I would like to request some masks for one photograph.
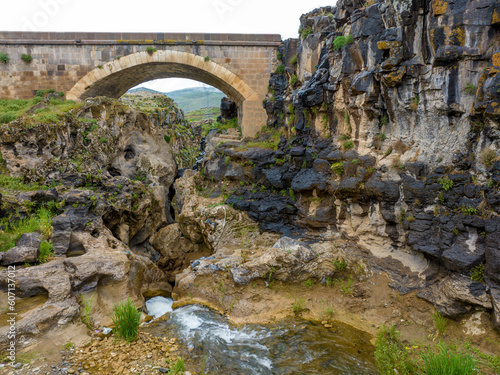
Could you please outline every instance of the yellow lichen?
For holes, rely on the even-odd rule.
[[[495,53],[492,57],[492,65],[495,67],[500,68],[500,51],[499,53]]]
[[[500,23],[500,15],[497,9],[495,9],[492,16],[492,24]]]
[[[463,27],[456,27],[452,32],[453,34],[456,38],[460,46],[464,46],[465,44],[465,31]]]
[[[387,44],[387,41],[379,41],[378,43],[377,41],[377,46],[379,50],[385,50],[389,48]]]
[[[438,16],[443,14],[446,12],[448,4],[447,3],[445,0],[434,0],[433,3],[432,8],[433,6],[433,14],[434,16]]]

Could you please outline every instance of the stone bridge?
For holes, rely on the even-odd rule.
[[[279,35],[144,33],[58,33],[36,32],[0,32],[0,53],[6,53],[9,59],[8,63],[0,63],[0,99],[31,98],[37,90],[53,89],[64,92],[68,99],[79,100],[98,95],[119,98],[129,89],[143,82],[155,79],[172,77],[193,79],[214,86],[238,103],[240,123],[244,136],[253,136],[266,122],[266,113],[261,104],[268,90],[268,78],[278,65],[277,51],[282,39]],[[33,61],[25,62],[22,58],[23,54],[31,56]],[[156,52],[147,52],[148,47],[156,49]]]

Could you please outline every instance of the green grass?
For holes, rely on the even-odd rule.
[[[339,50],[346,46],[348,44],[352,44],[354,41],[352,35],[348,34],[350,35],[344,36],[339,36],[335,38],[333,42],[333,46],[334,50]]]
[[[9,60],[8,54],[4,53],[0,53],[0,63],[6,64],[10,61]]]
[[[437,310],[432,316],[435,326],[440,335],[444,334],[445,331],[448,325],[448,319],[440,314]]]
[[[127,300],[123,301],[119,304],[115,304],[113,309],[113,313],[112,320],[115,326],[115,332],[116,336],[131,343],[137,337],[140,320],[141,313],[137,309],[134,303],[128,297]]]
[[[179,358],[170,368],[169,373],[168,371],[167,375],[180,375],[184,373],[185,369],[184,360],[181,358]]]
[[[275,131],[268,134],[271,134],[267,140],[259,141],[251,141],[246,144],[247,147],[257,147],[269,149],[277,150],[279,144],[281,140],[281,134],[279,131]],[[261,132],[262,133],[267,133],[265,126]]]
[[[466,375],[477,374],[479,373],[476,367],[476,362],[474,358],[467,354],[459,352],[452,352],[446,345],[442,343],[438,345],[436,352],[423,353],[422,355],[424,374],[429,375]]]
[[[0,187],[7,189],[22,191],[31,191],[40,190],[40,185],[36,184],[25,184],[23,183],[21,178],[12,177],[7,175],[2,174],[1,176],[0,174]]]
[[[216,121],[210,124],[203,124],[202,127],[202,136],[207,136],[209,132],[213,129],[214,129],[218,132],[216,133],[221,133],[225,132],[229,129],[234,128],[238,130],[241,134],[241,129],[238,123],[238,119],[234,119],[230,120],[225,122],[226,123],[221,123]]]
[[[332,163],[331,170],[332,170],[338,175],[342,175],[344,172],[344,167],[343,162],[338,162],[333,164]]]
[[[343,146],[344,150],[348,150],[354,148],[354,142],[352,140],[348,140],[344,142],[342,146]]]
[[[406,375],[413,374],[413,366],[409,362],[408,355],[401,340],[400,335],[395,326],[388,328],[384,325],[378,330],[375,346],[375,359],[377,363],[380,375],[393,375],[397,374],[402,375]]]
[[[92,307],[94,296],[93,294],[89,299],[85,298],[86,297],[82,295],[82,300],[83,306],[81,319],[84,324],[90,329],[92,329]]]
[[[50,237],[52,229],[52,218],[54,215],[51,211],[44,207],[40,207],[36,213],[31,216],[24,218],[14,222],[11,222],[9,217],[4,219],[0,222],[1,225],[6,225],[6,228],[2,231],[0,231],[0,252],[6,251],[15,246],[16,242],[18,241],[22,234],[26,233],[39,232],[46,238]]]
[[[282,64],[280,65],[276,68],[276,73],[281,74],[283,74],[285,71],[285,65]]]
[[[290,63],[293,65],[297,65],[298,61],[298,58],[296,54],[290,59]]]
[[[38,263],[42,264],[48,262],[48,258],[54,255],[54,251],[52,243],[53,242],[47,241],[42,241],[40,245],[40,253],[38,259]]]
[[[41,101],[41,98],[35,97],[36,98],[28,99],[10,100],[6,99],[0,100],[0,124],[4,123],[8,123],[20,117],[30,108]]]
[[[297,297],[299,298],[295,298],[295,300],[292,305],[293,311],[296,315],[297,314],[304,310],[305,306],[305,300],[301,297]]]
[[[59,121],[62,115],[74,108],[80,108],[85,103],[77,103],[71,100],[64,100],[51,98],[49,102],[45,108],[40,108],[35,110],[31,117],[33,121],[41,123],[54,123]],[[25,112],[36,104],[40,103],[42,99],[37,92],[37,96],[31,99],[7,100],[0,100],[0,124],[4,123],[8,123],[17,119],[26,113]],[[46,90],[50,92],[54,90]]]
[[[314,32],[312,27],[306,27],[308,28],[299,31],[300,36],[304,39],[308,36],[312,34]]]

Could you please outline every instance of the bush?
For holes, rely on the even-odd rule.
[[[147,53],[151,55],[155,52],[157,52],[157,49],[153,47],[147,47],[146,50]]]
[[[349,36],[339,36],[335,38],[333,42],[333,46],[334,50],[339,50],[346,46],[348,44],[350,44],[354,42],[353,38],[351,34],[347,35]]]
[[[125,340],[129,342],[133,341],[137,337],[140,320],[141,313],[137,309],[134,303],[128,297],[127,300],[123,301],[119,304],[114,304],[112,320],[115,326],[115,332],[118,337]]]
[[[296,54],[290,59],[290,63],[293,65],[297,65],[298,61],[298,58]]]
[[[302,39],[304,39],[308,36],[314,32],[312,27],[307,27],[309,28],[304,29],[301,31],[301,35]]]
[[[392,375],[396,374],[403,375],[408,375],[412,373],[412,365],[408,360],[408,355],[400,338],[400,333],[397,331],[395,325],[388,328],[384,325],[378,330],[375,346],[375,359],[377,363],[380,375]]]
[[[164,135],[164,139],[166,143],[170,143],[171,139],[171,137],[167,135]]]
[[[479,373],[476,367],[476,362],[470,355],[457,352],[451,352],[447,346],[443,344],[440,344],[437,351],[422,354],[423,366],[426,375],[464,375],[477,374]]]
[[[343,143],[343,147],[346,151],[347,150],[354,148],[354,144],[352,140],[348,140]]]
[[[32,57],[30,55],[26,54],[22,54],[21,58],[24,62],[29,63],[32,61]]]
[[[290,80],[290,84],[291,86],[295,86],[298,82],[298,77],[294,74],[293,74]]]
[[[331,167],[331,171],[332,170],[338,175],[342,175],[344,171],[344,167],[343,162],[336,162],[338,163],[334,163]]]
[[[476,93],[477,89],[478,88],[474,85],[470,83],[467,83],[464,88],[463,91],[467,94],[474,95]]]
[[[10,61],[9,60],[8,54],[4,53],[0,53],[0,63],[6,64]]]
[[[484,268],[484,264],[480,264],[472,269],[470,279],[473,281],[484,283],[485,279]]]
[[[453,185],[453,181],[447,177],[445,177],[438,179],[438,182],[442,187],[445,191],[449,191],[452,189]]]
[[[280,65],[276,68],[276,73],[281,74],[283,74],[285,71],[285,65],[282,64]]]
[[[205,63],[206,62],[210,61],[210,57],[209,56],[205,56],[204,59]]]

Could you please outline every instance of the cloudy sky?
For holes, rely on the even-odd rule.
[[[333,5],[336,1],[320,0],[165,0],[79,0],[23,0],[21,1],[2,1],[0,8],[3,15],[0,27],[3,31],[44,31],[141,32],[191,32],[281,34],[283,39],[297,36],[300,15],[320,6]],[[192,81],[176,79],[158,80],[142,85],[166,92],[185,87],[201,86],[203,84]]]

